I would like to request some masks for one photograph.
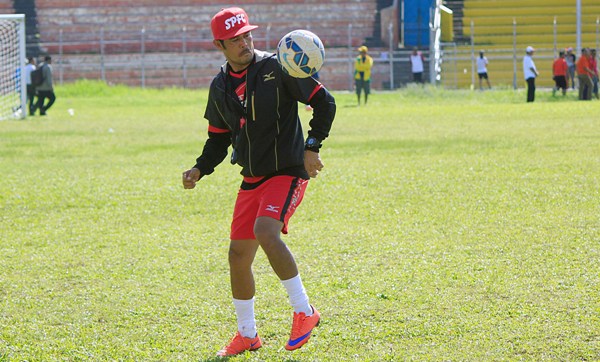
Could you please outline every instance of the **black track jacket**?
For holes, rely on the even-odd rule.
[[[220,72],[213,80],[210,86],[209,97],[204,117],[209,121],[208,138],[204,146],[201,156],[197,158],[195,168],[199,169],[202,176],[211,174],[216,166],[222,162],[227,155],[229,145],[233,145],[232,162],[242,166],[241,175],[248,177],[267,176],[277,174],[288,174],[287,170],[301,170],[303,178],[308,178],[304,166],[304,138],[298,111],[298,102],[311,105],[314,109],[308,134],[322,141],[328,136],[335,115],[336,107],[334,98],[318,81],[310,77],[301,79],[291,77],[284,73],[273,54],[255,50],[255,61],[247,68],[246,105],[245,109],[232,88],[227,64],[223,65]],[[240,128],[240,120],[242,116],[247,121]],[[297,171],[291,173],[297,175]]]

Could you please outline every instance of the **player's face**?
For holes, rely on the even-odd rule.
[[[224,40],[223,42],[215,41],[215,45],[223,52],[229,64],[234,71],[241,71],[250,65],[253,60],[254,54],[254,47],[251,31],[230,39]]]

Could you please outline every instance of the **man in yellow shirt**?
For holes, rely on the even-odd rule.
[[[355,87],[358,101],[358,105],[360,105],[360,101],[361,93],[364,89],[365,98],[364,96],[364,104],[366,105],[370,91],[371,69],[373,65],[373,59],[367,54],[369,49],[365,46],[358,47],[359,54],[355,60]]]

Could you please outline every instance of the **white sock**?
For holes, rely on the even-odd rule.
[[[307,317],[313,314],[312,308],[311,308],[309,303],[309,299],[304,288],[299,273],[297,276],[287,280],[281,280],[281,282],[287,291],[289,298],[290,304],[293,306],[295,313],[299,313],[304,312]]]
[[[249,338],[254,338],[257,334],[256,324],[254,310],[254,298],[247,300],[239,300],[234,298],[233,301],[235,308],[237,319],[238,326],[238,330],[242,336]]]

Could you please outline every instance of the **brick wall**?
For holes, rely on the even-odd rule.
[[[225,60],[219,51],[188,52],[183,57],[181,53],[152,53],[142,56],[138,53],[106,55],[103,60],[99,54],[66,54],[53,62],[56,81],[71,82],[81,79],[102,79],[102,62],[104,65],[104,70],[105,81],[110,84],[125,84],[131,86],[142,86],[142,67],[145,78],[145,86],[158,88],[171,87],[207,88]],[[326,53],[326,62],[319,73],[321,82],[330,90],[351,90],[353,85],[353,63],[349,61],[348,49],[340,48],[327,48]],[[374,49],[370,52],[376,61],[372,71],[372,88],[376,90],[387,89],[390,75],[389,63],[379,59],[381,51]],[[408,65],[408,52],[400,58]],[[411,76],[407,73],[404,78]]]
[[[141,30],[145,27],[145,35],[150,44],[146,47],[146,51],[172,51],[181,49],[182,28],[186,27],[186,35],[194,42],[188,45],[190,50],[206,49],[211,47],[210,18],[222,7],[207,1],[177,0],[155,0],[145,1],[143,6],[132,7],[130,2],[114,0],[103,1],[97,0],[37,0],[37,11],[41,40],[50,52],[56,52],[62,29],[63,49],[64,53],[89,52],[97,51],[98,47],[94,42],[99,42],[101,30],[104,40],[109,43],[121,41],[121,45],[114,50],[125,52],[138,51],[138,45],[134,43],[141,35]],[[348,44],[348,25],[352,24],[353,40],[359,46],[366,38],[372,36],[376,10],[376,1],[336,0],[324,2],[315,0],[300,1],[278,0],[245,2],[244,6],[253,22],[261,27],[253,32],[258,45],[264,47],[262,42],[266,43],[270,35],[272,43],[289,31],[300,28],[308,28],[319,35],[327,48]]]
[[[112,83],[122,83],[134,86],[141,86],[142,66],[146,86],[157,87],[181,86],[194,87],[207,87],[223,60],[222,54],[214,50],[210,28],[210,18],[223,7],[207,0],[144,0],[143,6],[132,6],[132,1],[120,0],[36,0],[37,19],[42,51],[54,55],[55,63],[59,68],[62,81],[67,82],[82,78],[101,79],[103,63],[105,81]],[[328,59],[336,58],[335,52],[348,56],[349,24],[351,24],[351,47],[357,47],[373,34],[377,2],[360,0],[306,0],[302,1],[282,0],[249,0],[243,6],[250,16],[251,22],[260,26],[253,32],[256,48],[273,51],[278,40],[289,31],[300,28],[309,29],[319,35],[328,51]],[[348,89],[348,63],[325,65],[321,75],[331,89]],[[184,36],[186,51],[185,56],[187,81],[183,79],[183,57]],[[144,37],[144,56],[140,54]]]
[[[0,0],[0,14],[10,14],[14,13],[13,6],[13,1],[11,0]]]

